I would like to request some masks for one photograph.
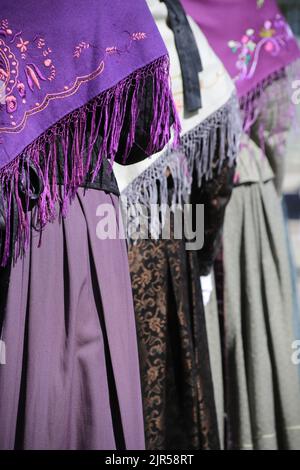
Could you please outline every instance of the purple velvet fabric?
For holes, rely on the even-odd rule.
[[[98,204],[105,204],[118,214],[118,201],[116,197],[97,190],[84,191],[80,188],[72,204],[67,218],[48,224],[44,232],[44,243],[38,249],[39,235],[32,229],[30,240],[31,250],[12,268],[6,313],[2,339],[6,342],[6,365],[0,365],[0,449],[114,449],[121,446],[123,433],[126,449],[144,449],[144,432],[135,323],[126,244],[125,240],[98,240],[95,230],[100,219],[96,215]],[[117,227],[122,222],[117,220]]]
[[[270,76],[286,67],[300,57],[300,51],[296,40],[288,25],[279,10],[274,0],[266,0],[262,3],[255,0],[181,0],[188,14],[197,22],[208,39],[211,45],[223,62],[231,76],[235,80],[240,97],[245,96]]]
[[[165,47],[147,6],[144,0],[137,0],[133,2],[126,0],[76,0],[71,2],[67,0],[26,0],[17,4],[9,0],[1,0],[0,18],[0,93],[2,97],[0,111],[0,169],[11,161],[42,133],[70,112],[80,107],[104,91],[110,88],[135,71],[167,54]]]

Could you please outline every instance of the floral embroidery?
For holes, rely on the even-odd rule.
[[[17,89],[19,93],[20,97],[24,99],[26,96],[26,88],[24,84],[22,82],[18,81],[17,88]]]
[[[106,56],[123,52],[129,52],[133,42],[145,40],[147,36],[144,32],[128,32],[129,40],[122,51],[115,45],[99,51],[99,65],[90,73],[75,77],[73,81],[64,84],[61,90],[49,92],[49,84],[56,79],[57,71],[52,51],[45,38],[39,35],[31,37],[18,30],[14,31],[7,19],[0,19],[0,109],[4,108],[8,114],[7,119],[1,112],[0,133],[17,133],[22,132],[29,118],[47,108],[50,102],[57,99],[67,98],[75,94],[83,84],[95,79],[102,74],[105,68],[104,60]],[[95,46],[86,41],[81,40],[75,47],[73,53],[74,60],[78,60],[84,52]],[[0,144],[3,142],[0,137]]]
[[[11,95],[11,96],[6,97],[6,105],[7,111],[8,113],[12,113],[17,110],[17,98],[16,100],[15,96]]]
[[[43,82],[52,81],[56,75],[56,69],[51,57],[49,57],[52,51],[46,44],[45,39],[40,37],[26,38],[21,31],[15,31],[10,27],[7,19],[4,19],[0,21],[0,95],[5,98],[0,101],[6,105],[6,110],[10,117],[10,124],[13,128],[17,124],[13,114],[19,109],[19,106],[25,105],[28,92],[33,93],[37,90],[41,91]],[[29,56],[35,58],[29,63],[23,63]],[[23,81],[20,77],[23,76]]]
[[[260,33],[260,37],[265,38],[269,38],[273,37],[276,33],[276,30],[272,28],[272,24],[270,21],[266,21],[263,28],[261,29]]]
[[[236,63],[236,67],[239,71],[234,81],[241,81],[252,78],[255,72],[261,55],[263,51],[271,55],[276,56],[286,46],[288,41],[293,38],[293,35],[290,28],[281,15],[277,14],[274,20],[267,20],[259,32],[249,28],[243,36],[240,41],[230,40],[228,45],[233,53],[238,55],[238,59]]]
[[[10,48],[6,45],[2,39],[0,39],[0,78],[2,82],[0,89],[2,95],[8,95],[13,92],[13,91],[16,86],[19,73],[19,69],[18,62],[15,55],[13,53]]]
[[[27,51],[27,46],[29,45],[29,41],[24,41],[21,37],[18,44],[17,43],[17,48],[19,48],[22,53],[28,52]]]

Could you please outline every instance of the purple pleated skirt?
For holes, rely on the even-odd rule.
[[[120,222],[118,216],[118,198],[100,191],[80,189],[65,219],[56,221],[45,228],[39,248],[39,234],[32,230],[29,250],[24,257],[12,268],[2,340],[6,343],[6,365],[0,365],[0,449],[143,449],[144,445],[144,434],[136,334],[126,244],[124,240],[100,240],[95,231],[100,218],[96,215],[98,206],[102,203],[115,210],[118,230]]]

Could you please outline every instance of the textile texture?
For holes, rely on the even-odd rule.
[[[118,217],[118,197],[90,189],[85,192],[80,187],[66,219],[57,219],[46,227],[43,235],[45,243],[39,248],[39,236],[32,226],[30,238],[30,251],[12,267],[9,285],[2,337],[6,345],[6,365],[0,365],[0,449],[105,449],[144,449],[144,435],[136,333],[126,246],[125,240],[100,240],[96,234],[98,219],[96,212],[99,204],[105,204],[115,215],[117,233],[120,229]]]
[[[186,252],[184,240],[174,240],[172,236],[170,240],[139,240],[136,245],[130,246],[129,259],[133,290],[138,335],[145,424],[146,448],[152,450],[172,449],[176,450],[219,449],[218,427],[217,423],[204,312],[201,296],[198,261],[196,252]]]

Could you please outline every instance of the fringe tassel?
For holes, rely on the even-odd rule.
[[[125,227],[127,231],[127,237],[129,241],[133,241],[136,236],[137,231],[142,227],[148,227],[151,232],[151,236],[155,239],[160,237],[161,229],[164,225],[168,206],[173,210],[178,206],[188,202],[192,181],[186,158],[182,151],[172,151],[169,149],[162,155],[124,190],[121,195],[121,203],[124,214]],[[172,191],[171,202],[168,186],[168,179],[172,177],[173,186]]]
[[[198,186],[200,187],[203,180],[209,180],[213,178],[215,174],[220,172],[223,166],[225,161],[231,166],[235,164],[239,147],[242,131],[242,126],[241,117],[238,100],[235,93],[234,93],[227,103],[198,126],[186,134],[182,138],[182,144],[184,152],[187,157],[191,174],[195,171],[198,179]]]
[[[159,238],[164,225],[167,208],[172,210],[180,208],[189,201],[192,185],[192,177],[196,172],[199,188],[204,180],[208,180],[221,170],[226,161],[230,166],[235,164],[240,143],[242,127],[238,100],[235,93],[225,105],[193,129],[182,136],[180,147],[175,151],[169,148],[149,167],[140,175],[122,192],[121,201],[126,222],[128,241],[135,243],[135,236],[138,231],[139,227],[145,226],[150,227],[151,237],[155,239]],[[170,176],[173,182],[171,200],[167,184]],[[153,211],[153,206],[159,207],[159,211]]]
[[[287,67],[283,68],[279,71],[272,74],[259,84],[256,88],[240,99],[240,106],[243,118],[243,128],[247,135],[251,133],[259,118],[259,133],[261,137],[262,149],[265,143],[263,135],[266,129],[270,136],[278,134],[283,131],[289,130],[295,124],[296,108],[292,98],[294,91],[292,85],[295,80],[300,80],[300,60],[297,60]],[[270,115],[272,120],[270,122]]]
[[[171,137],[170,118],[174,118],[173,128],[174,146],[179,144],[180,125],[170,89],[169,70],[169,58],[164,56],[147,66],[138,70],[82,107],[69,114],[48,130],[29,146],[12,162],[0,170],[0,193],[5,215],[5,232],[0,239],[2,250],[0,257],[1,266],[5,265],[12,254],[14,261],[23,254],[28,244],[30,225],[30,216],[28,212],[32,190],[29,176],[21,182],[25,188],[25,199],[20,193],[20,180],[30,165],[34,166],[43,186],[41,193],[34,211],[35,224],[41,232],[46,224],[53,221],[58,215],[57,210],[63,216],[67,215],[68,206],[74,197],[79,186],[83,184],[88,177],[92,182],[101,168],[104,155],[113,164],[121,137],[124,138],[124,124],[128,130],[123,161],[125,161],[134,142],[136,125],[139,115],[139,103],[149,87],[149,77],[152,81],[153,104],[151,122],[151,133],[147,150],[149,156],[166,146]],[[62,161],[64,170],[64,183],[62,191],[57,190],[57,172]],[[92,153],[101,128],[101,138],[96,163],[91,164]],[[12,217],[13,212],[17,215],[17,224],[13,237],[12,230],[13,225]],[[125,112],[130,104],[130,116]],[[88,125],[88,115],[90,120]]]

